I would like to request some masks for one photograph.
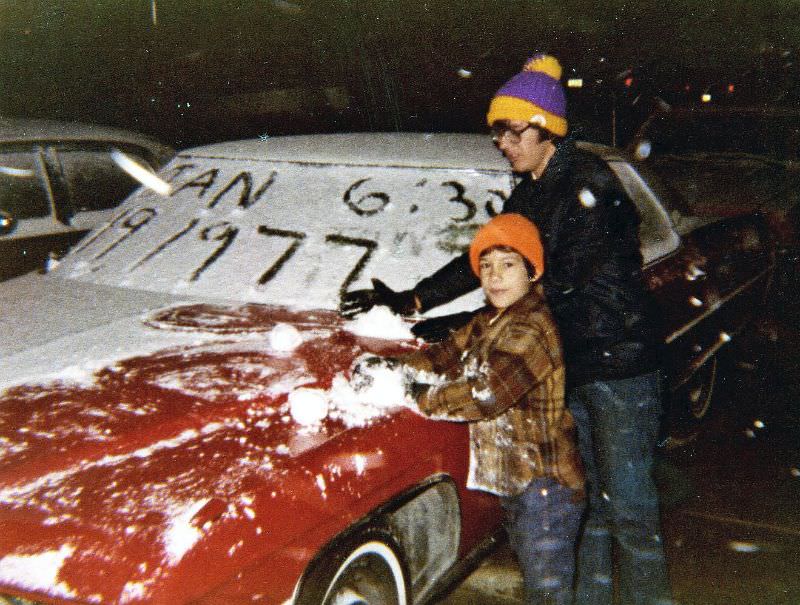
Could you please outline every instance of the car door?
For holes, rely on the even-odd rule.
[[[745,215],[711,222],[695,229],[686,235],[682,258],[686,260],[684,276],[688,283],[691,279],[696,293],[690,303],[696,307],[698,314],[696,319],[684,326],[677,326],[667,339],[668,344],[674,343],[675,353],[693,361],[687,373],[703,364],[723,346],[744,332],[748,323],[755,318],[764,303],[774,267],[774,252],[766,226],[760,218],[752,215]]]
[[[723,219],[689,217],[673,209],[672,215],[681,221],[676,228],[668,213],[668,208],[647,183],[656,184],[655,177],[649,176],[648,182],[629,164],[622,162],[612,163],[612,167],[619,176],[629,194],[636,201],[642,220],[640,232],[645,265],[645,277],[660,309],[665,342],[667,346],[667,363],[673,386],[681,384],[745,327],[762,304],[774,264],[773,253],[764,223],[752,215]]]
[[[651,174],[646,182],[642,174],[625,161],[610,161],[609,165],[619,178],[626,191],[636,205],[640,215],[640,237],[643,257],[645,278],[660,311],[660,322],[664,340],[668,347],[668,368],[672,376],[683,375],[688,367],[694,367],[694,360],[713,343],[709,343],[700,349],[695,341],[693,329],[708,314],[710,305],[718,299],[715,279],[709,279],[709,258],[703,254],[704,245],[692,239],[682,239],[670,218],[669,209],[653,187],[657,184]]]

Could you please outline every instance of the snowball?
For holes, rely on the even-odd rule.
[[[292,391],[289,395],[288,400],[290,408],[290,413],[294,421],[303,426],[311,426],[318,425],[328,414],[328,398],[325,392],[319,389],[303,388]]]
[[[376,306],[366,313],[361,315],[356,319],[347,323],[344,328],[359,336],[387,339],[415,339],[408,326],[400,316],[396,315],[386,306]]]
[[[279,323],[268,333],[268,341],[271,348],[276,351],[286,352],[290,352],[297,348],[303,341],[302,335],[295,327],[289,324]]]

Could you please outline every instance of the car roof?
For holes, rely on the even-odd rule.
[[[233,159],[251,159],[308,163],[389,166],[409,167],[482,169],[508,171],[508,164],[486,135],[469,134],[373,133],[352,133],[300,135],[268,137],[218,143],[192,149],[185,152],[195,157],[221,157]]]
[[[446,133],[405,133],[364,132],[358,133],[323,134],[279,136],[222,142],[185,150],[178,154],[183,156],[251,160],[287,161],[300,163],[365,165],[432,168],[446,168],[509,171],[508,163],[486,134]],[[580,146],[608,160],[621,158],[618,151],[605,146],[581,142]]]
[[[104,143],[123,145],[135,145],[146,149],[157,157],[163,162],[174,154],[173,150],[155,139],[139,133],[122,129],[96,124],[39,119],[0,118],[0,144],[40,142],[69,142],[92,141]]]

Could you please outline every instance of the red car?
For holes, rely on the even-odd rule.
[[[341,294],[379,275],[395,288],[407,288],[467,246],[476,228],[499,210],[514,181],[488,137],[470,135],[359,134],[274,138],[213,145],[179,153],[159,174],[171,187],[165,197],[142,188],[125,202],[111,221],[93,231],[50,274],[22,276],[2,288],[0,397],[0,603],[127,603],[404,604],[428,601],[498,539],[502,516],[495,496],[466,490],[468,434],[465,425],[424,419],[404,407],[376,407],[340,399],[322,412],[319,424],[300,423],[291,403],[293,395],[304,388],[325,397],[346,377],[352,361],[364,352],[395,353],[421,345],[385,323],[347,323],[335,313]],[[771,237],[754,217],[741,217],[728,223],[703,224],[673,209],[624,157],[607,148],[589,147],[608,162],[640,209],[647,277],[664,308],[675,394],[706,384],[715,352],[740,332],[764,296],[772,267]],[[443,313],[479,305],[478,293],[438,310]],[[703,400],[695,397],[687,418],[694,419]]]

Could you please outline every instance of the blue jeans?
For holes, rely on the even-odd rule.
[[[527,605],[572,605],[575,564],[575,546],[585,505],[584,498],[576,498],[576,492],[549,478],[534,479],[522,493],[512,497],[502,497],[501,501],[506,517],[506,526],[512,548],[515,552],[523,577]]]
[[[617,546],[619,579],[618,595],[623,605],[659,605],[672,603],[663,546],[661,541],[659,502],[652,470],[662,408],[660,376],[655,372],[621,380],[598,381],[573,388],[567,393],[567,402],[577,424],[579,447],[587,471],[588,513],[578,547],[576,605],[609,605],[613,602],[612,536]]]

